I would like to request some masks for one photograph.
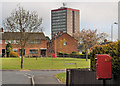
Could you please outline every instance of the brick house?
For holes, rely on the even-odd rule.
[[[26,44],[24,51],[24,55],[27,56],[46,56],[46,51],[47,47],[46,44],[48,41],[45,36],[43,32],[30,32],[32,33],[25,32],[25,34],[29,35],[29,39]],[[0,38],[1,36],[0,45],[0,53],[1,57],[5,52],[6,54],[6,45],[8,42],[11,43],[13,50],[13,51],[17,52],[20,57],[21,55],[21,47],[19,43],[21,41],[19,41],[21,33],[19,32],[3,32],[3,30],[1,30],[0,35],[1,35]]]
[[[51,54],[55,54],[55,50],[57,55],[61,52],[67,53],[78,52],[77,45],[77,40],[73,38],[73,37],[66,33],[63,33],[59,34],[55,37],[57,38],[54,38],[47,42],[47,53],[49,57]],[[55,45],[56,43],[56,47]]]

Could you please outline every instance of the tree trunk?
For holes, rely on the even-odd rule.
[[[7,57],[9,57],[9,52],[7,52]]]
[[[36,56],[36,61],[38,57],[39,56]]]
[[[24,48],[22,48],[22,49],[21,53],[22,51],[21,63],[21,69],[23,69],[23,58]]]
[[[86,49],[86,61],[88,61],[88,49]]]

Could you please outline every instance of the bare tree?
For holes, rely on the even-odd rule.
[[[19,38],[20,43],[19,43],[21,47],[22,51],[21,62],[21,69],[23,69],[23,55],[25,46],[29,38],[29,32],[37,32],[42,31],[41,25],[42,23],[42,18],[39,18],[37,13],[35,11],[31,12],[27,10],[23,9],[23,7],[19,6],[18,7],[18,8],[13,11],[10,16],[6,18],[4,22],[5,30],[9,32],[20,32],[20,40]]]
[[[97,29],[95,30],[89,30],[91,29],[88,30],[82,29],[81,32],[76,32],[78,33],[73,34],[76,40],[77,38],[78,42],[78,45],[83,44],[84,50],[85,48],[86,56],[86,62],[88,59],[88,50],[92,44],[93,45],[100,43],[99,42],[104,40],[107,36],[107,34],[105,33],[97,33]]]

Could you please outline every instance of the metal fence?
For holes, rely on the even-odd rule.
[[[83,85],[88,86],[103,86],[103,80],[97,80],[96,77],[96,72],[90,71],[90,69],[67,69],[67,70],[66,74],[67,72],[66,77],[66,86],[85,86]],[[106,82],[107,86],[112,86],[110,85],[114,86],[112,85],[119,86],[120,86],[120,76],[116,76],[114,74],[111,80],[106,80]]]
[[[81,58],[86,59],[86,55],[59,55],[56,57],[66,57],[77,58]],[[90,55],[88,55],[88,59],[90,59]]]

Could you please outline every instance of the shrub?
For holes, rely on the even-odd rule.
[[[81,55],[80,53],[72,53],[71,55],[75,55],[78,56]],[[82,54],[83,55],[83,54]]]
[[[9,53],[10,57],[18,57],[18,54],[16,52],[12,51]]]
[[[5,53],[2,53],[2,57],[5,57]]]
[[[82,51],[82,54],[86,54],[86,52],[84,51]]]
[[[101,45],[95,45],[92,49],[92,50],[90,54],[91,63],[91,67],[92,71],[96,71],[96,62],[95,57],[96,59],[96,54],[107,54],[111,56],[112,60],[112,70],[113,74],[119,74],[120,72],[120,48],[119,50],[120,45],[120,41],[118,42],[114,42],[109,44]]]
[[[76,53],[74,50],[72,53]]]
[[[86,55],[85,54],[81,54],[78,52],[74,52],[73,54],[73,51],[70,55],[70,53],[65,53],[59,52],[58,58],[59,57],[68,57],[77,58],[81,58],[85,59],[86,57]],[[88,55],[88,59],[90,59],[90,55]]]
[[[66,57],[70,55],[71,54],[67,53],[59,52],[59,57],[64,57],[62,56]]]

